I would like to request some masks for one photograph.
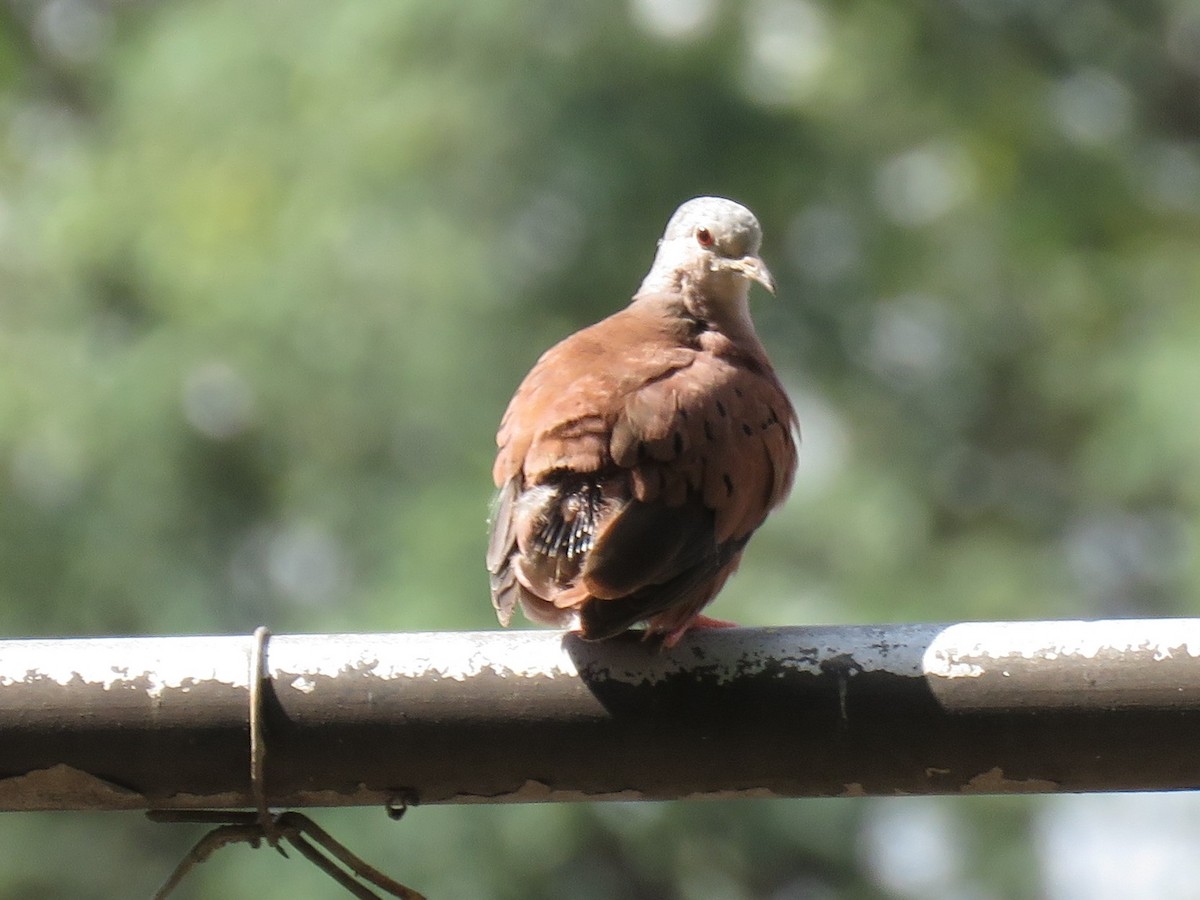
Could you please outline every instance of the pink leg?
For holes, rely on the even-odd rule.
[[[712,618],[704,615],[698,615],[682,625],[665,634],[662,645],[667,648],[673,648],[688,631],[695,630],[737,627],[737,623],[731,621]]]

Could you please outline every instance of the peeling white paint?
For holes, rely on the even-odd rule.
[[[107,690],[142,690],[151,698],[159,698],[166,689],[187,689],[199,683],[214,682],[234,687],[248,684],[250,637],[243,637],[182,637],[158,639],[110,638],[6,641],[0,656],[0,687],[48,682],[64,686],[79,684],[95,685]],[[129,661],[125,664],[114,664],[114,661]]]
[[[1162,661],[1181,657],[1200,658],[1200,619],[1152,619],[1148,620],[1125,620],[986,623],[957,623],[940,628],[924,651],[923,669],[926,674],[945,678],[978,677],[993,668],[989,664],[1012,658],[1053,661],[1066,658],[1100,659],[1120,656],[1131,662]]]
[[[486,673],[524,678],[535,677],[578,677],[578,671],[562,646],[560,634],[551,632],[513,632],[498,648],[496,632],[455,632],[425,634],[331,635],[315,640],[310,637],[283,636],[272,639],[268,649],[269,665],[274,672],[301,673],[305,684],[295,685],[301,691],[318,678],[360,674],[382,679],[437,677],[462,682]]]
[[[302,693],[307,694],[312,693],[316,688],[316,682],[304,675],[299,675],[290,682],[290,686],[294,689]]]
[[[967,662],[955,659],[943,651],[935,651],[932,660],[927,652],[924,665],[925,674],[948,678],[977,677],[984,675],[986,671],[984,667],[975,663]]]

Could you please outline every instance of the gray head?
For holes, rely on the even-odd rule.
[[[750,280],[757,281],[774,294],[774,280],[758,255],[763,233],[758,221],[750,210],[732,200],[716,197],[697,197],[682,204],[668,222],[652,267],[642,286],[642,290],[661,290],[678,283],[681,275],[713,286],[724,285],[744,297]]]

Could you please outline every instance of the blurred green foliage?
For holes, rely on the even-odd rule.
[[[1190,2],[701,0],[268,3],[11,0],[0,7],[0,627],[7,636],[195,632],[493,628],[482,561],[494,425],[519,377],[551,342],[619,307],[643,275],[666,217],[686,197],[718,192],[748,203],[762,220],[781,299],[756,301],[760,331],[800,410],[805,440],[796,494],[758,536],[714,612],[757,624],[1190,613],[1200,581],[1200,11]],[[1047,897],[1033,823],[1048,814],[1031,800],[976,799],[422,809],[395,827],[376,811],[330,812],[319,817],[371,861],[437,898]],[[146,896],[195,836],[120,815],[6,817],[0,891],[7,898]],[[232,849],[198,870],[181,897],[333,896],[315,870]]]

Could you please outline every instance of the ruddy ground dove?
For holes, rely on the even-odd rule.
[[[700,615],[738,565],[749,537],[789,492],[796,465],[795,414],[754,330],[747,303],[751,280],[774,292],[774,281],[759,256],[760,225],[749,209],[724,198],[702,197],[685,202],[670,219],[649,273],[627,308],[572,335],[544,353],[516,391],[501,421],[493,476],[499,492],[494,505],[487,558],[493,602],[501,623],[507,626],[517,604],[536,622],[578,629],[586,640],[613,637],[642,621],[670,647],[690,628],[724,624]]]

